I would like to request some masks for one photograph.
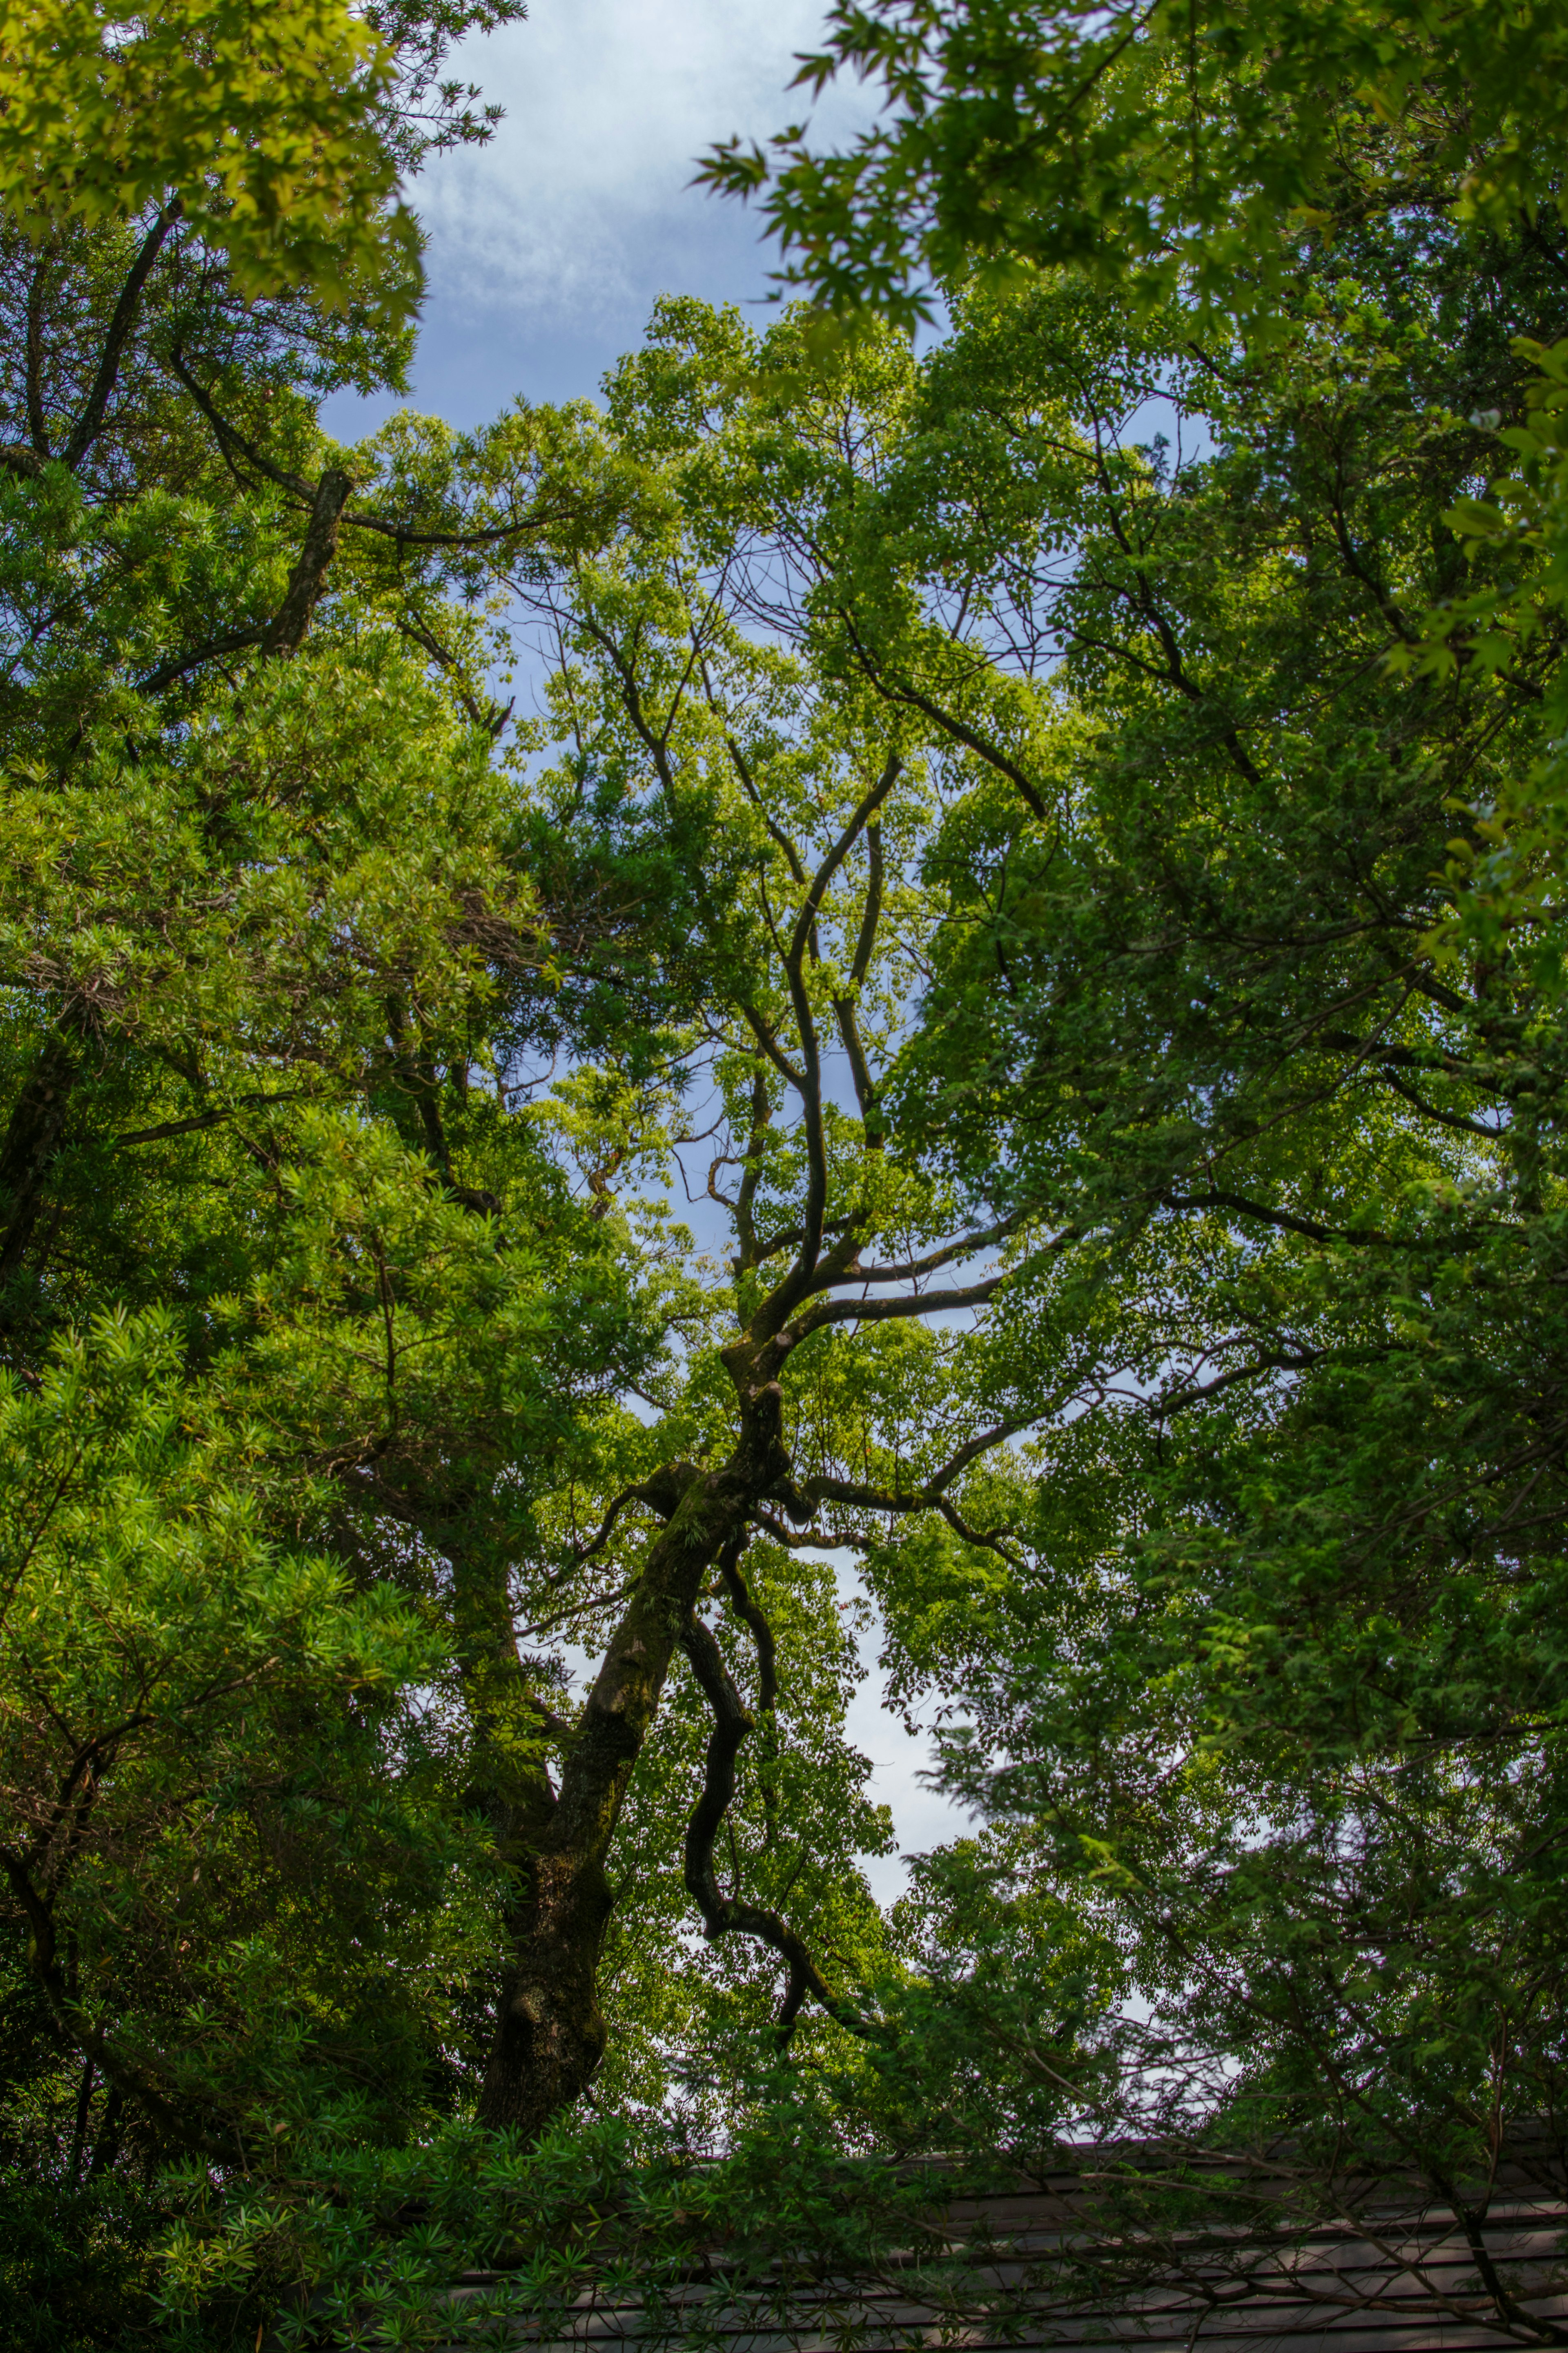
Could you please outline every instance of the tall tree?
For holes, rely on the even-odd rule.
[[[1500,237],[1435,215],[1364,227],[1298,280],[1272,344],[1194,333],[1183,305],[1131,325],[1070,277],[1026,295],[971,297],[927,361],[878,335],[822,364],[803,320],[756,343],[732,321],[679,303],[563,438],[574,480],[636,479],[610,529],[511,579],[545,629],[549,703],[526,742],[532,871],[546,904],[581,898],[585,874],[639,876],[667,1029],[639,1063],[613,1026],[543,1106],[603,1217],[679,1249],[664,1214],[636,1209],[640,1170],[685,1165],[727,1255],[671,1282],[677,1351],[633,1377],[653,1421],[622,1430],[625,1485],[575,1476],[552,1492],[512,1588],[531,1642],[562,1630],[605,1662],[580,1715],[552,1705],[550,1772],[516,1841],[508,1972],[484,2111],[537,2131],[598,2065],[605,2010],[623,2040],[597,2077],[613,2105],[667,2101],[669,2052],[731,2080],[740,2178],[704,2177],[702,2229],[743,2227],[751,2118],[765,2117],[773,2189],[805,2234],[858,2211],[866,2262],[888,2217],[843,2169],[810,2201],[821,2146],[986,2154],[1052,2173],[1089,2137],[1104,2235],[1069,2251],[1050,2285],[1069,2299],[1183,2288],[1201,2193],[1228,2296],[1279,2292],[1294,2242],[1400,2185],[1472,2251],[1461,2310],[1503,2341],[1553,2341],[1486,2241],[1500,2151],[1559,2188],[1562,1882],[1556,926],[1552,797],[1562,612],[1516,571],[1555,513],[1557,384],[1514,342],[1556,332],[1563,258],[1538,227]],[[856,1886],[851,1841],[805,1808],[833,1600],[813,1556],[858,1554],[898,1696],[968,1715],[948,1769],[992,1827],[923,1866],[903,1912],[879,1924]],[[752,2106],[742,2060],[767,2000],[812,2059],[793,2117]],[[1479,501],[1504,431],[1531,443],[1536,486]],[[679,1947],[675,1862],[711,1947],[702,1975]],[[678,1970],[708,1985],[705,2003],[669,2000]]]
[[[953,288],[953,333],[922,362],[885,326],[827,350],[807,317],[753,338],[730,315],[669,301],[595,407],[515,411],[471,437],[405,415],[353,450],[320,431],[321,392],[395,375],[405,348],[388,301],[246,300],[219,237],[184,208],[11,239],[5,434],[5,1127],[0,1142],[5,1642],[0,1663],[10,2134],[69,2185],[125,2179],[179,2148],[283,2187],[268,2263],[306,2263],[289,2151],[326,2117],[350,2171],[465,2107],[536,2144],[582,2101],[745,2134],[760,2052],[787,2056],[812,2131],[903,2153],[976,2137],[1035,2159],[1074,2129],[1159,2124],[1178,2155],[1298,2137],[1312,2205],[1392,2165],[1460,2208],[1511,2116],[1557,2099],[1558,976],[1556,393],[1530,353],[1559,332],[1565,260],[1553,213],[1467,217],[1463,182],[1524,188],[1503,131],[1462,154],[1339,94],[1321,214],[1238,290],[1272,332],[1244,334],[1150,276],[1123,310],[1080,275]],[[896,1697],[969,1711],[952,1781],[997,1820],[879,1915],[857,1860],[889,1841],[842,1719],[856,1670],[842,1617],[874,1602]],[[191,2277],[250,2263],[247,2219],[220,2244],[192,2227]],[[1235,139],[1279,90],[1238,68]],[[1489,501],[1501,431],[1533,471]],[[1164,2260],[1145,2199],[1133,2268]],[[426,60],[458,25],[401,26]],[[500,699],[526,659],[536,712]]]
[[[324,243],[272,269],[201,138],[237,127],[268,170],[268,131],[207,75],[189,153],[138,144],[152,179],[104,220],[73,183],[5,224],[5,548],[4,1136],[0,1136],[0,1313],[8,1477],[0,1736],[5,1787],[6,2158],[53,2199],[129,2178],[184,2144],[237,2159],[289,2081],[362,2104],[373,2135],[440,2099],[453,1997],[494,1947],[488,1844],[472,1837],[474,1759],[450,1732],[487,1639],[435,1598],[435,1567],[357,1511],[352,1473],[368,1451],[389,1476],[435,1457],[466,1475],[449,1425],[469,1433],[480,1481],[576,1443],[647,1339],[623,1265],[520,1130],[474,1188],[454,1176],[432,1071],[455,1061],[459,1121],[489,1035],[564,1002],[515,848],[516,809],[489,757],[506,714],[484,691],[486,558],[546,528],[531,491],[535,427],[517,418],[477,444],[405,422],[356,459],[322,440],[314,403],[333,385],[399,379],[413,275],[367,275],[347,220],[331,249],[360,282],[323,311]],[[432,141],[485,131],[458,87],[430,88],[444,49],[474,18],[448,11],[387,23],[402,81],[369,81],[377,154],[407,167]],[[158,58],[98,59],[121,111],[179,62],[145,26]],[[270,103],[266,40],[233,53]],[[35,97],[72,70],[72,52],[35,59]],[[388,1443],[342,1441],[369,1398]],[[370,1377],[348,1334],[369,1314],[379,1353]],[[523,1216],[532,1249],[506,1249],[501,1213]],[[292,83],[290,140],[310,139]]]
[[[1192,333],[1188,311],[1130,335],[1070,280],[1026,299],[972,301],[931,367],[926,459],[889,491],[871,565],[919,558],[1005,670],[1053,678],[1032,756],[969,733],[972,784],[937,853],[956,901],[892,1107],[994,1215],[1028,1198],[1085,1235],[1037,1339],[1039,1379],[1079,1378],[1072,1411],[1044,1443],[1010,1636],[988,1657],[933,1620],[925,1675],[974,1712],[948,1751],[953,1783],[1007,1826],[990,1854],[999,1890],[1049,1886],[1121,1944],[1146,2009],[1106,2021],[1076,2126],[1100,2136],[1104,2249],[1080,2266],[1084,2290],[1190,2278],[1194,2163],[1234,2162],[1223,2222],[1280,2236],[1356,2217],[1394,2185],[1449,2221],[1471,2270],[1455,2309],[1508,2339],[1556,2341],[1486,2247],[1503,2152],[1538,2195],[1560,2197],[1563,1894],[1559,1234],[1562,598],[1553,579],[1561,358],[1535,376],[1541,342],[1562,332],[1562,254],[1540,222],[1497,237],[1434,212],[1339,226],[1320,269],[1300,271],[1266,350]],[[864,660],[892,693],[913,686],[910,640],[863,628]],[[1280,2287],[1274,2259],[1215,2243],[1227,2294]],[[1001,2004],[994,2029],[1027,2084],[1055,2065]],[[1113,2146],[1163,2135],[1168,2177]],[[1474,493],[1517,450],[1527,470],[1489,501]],[[889,1582],[892,1621],[921,1589]]]

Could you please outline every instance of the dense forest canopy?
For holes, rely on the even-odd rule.
[[[1508,2344],[1568,2342],[1484,2255],[1488,2185],[1505,2147],[1563,2189],[1565,1447],[1562,682],[1568,255],[1547,104],[1519,121],[1520,59],[1558,56],[1568,18],[1374,9],[1046,12],[976,5],[836,13],[822,62],[885,73],[895,111],[847,158],[788,148],[770,201],[817,301],[766,326],[672,295],[593,402],[513,408],[472,434],[405,411],[351,447],[321,427],[328,392],[404,384],[420,262],[397,190],[433,143],[488,136],[492,117],[444,56],[510,9],[299,13],[314,50],[205,11],[19,10],[0,46],[4,730],[0,1084],[0,2158],[17,2227],[1,2266],[11,2336],[37,2345],[450,2342],[444,2285],[500,2249],[534,2318],[608,2255],[648,2305],[700,2239],[868,2264],[931,2206],[920,2168],[1089,2169],[1106,2228],[1058,2266],[1063,2295],[1178,2280],[1194,2167],[1223,2156],[1237,2213],[1279,2244],[1394,2178],[1479,2250],[1467,2310]],[[861,1865],[894,1839],[845,1718],[868,1650],[975,1820],[879,1907]],[[152,176],[102,175],[96,107]],[[923,270],[946,305],[942,334],[916,353]]]

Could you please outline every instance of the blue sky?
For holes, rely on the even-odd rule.
[[[817,39],[825,0],[530,0],[530,19],[464,46],[453,68],[505,107],[507,118],[489,147],[437,158],[410,191],[429,235],[426,305],[414,377],[414,405],[466,427],[495,415],[520,392],[543,401],[595,392],[607,365],[639,339],[654,299],[665,290],[745,302],[763,296],[773,253],[760,242],[757,216],[690,187],[696,156],[732,132],[763,139],[803,112],[803,94],[788,91],[795,53]],[[841,131],[865,109],[860,91],[831,94],[816,119],[825,131]],[[337,432],[353,431],[354,403],[334,403],[328,421]]]

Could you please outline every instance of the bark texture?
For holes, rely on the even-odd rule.
[[[336,552],[342,519],[353,488],[350,477],[339,469],[327,469],[320,477],[300,555],[291,573],[282,606],[261,640],[267,654],[287,656],[298,651],[307,637],[313,611],[325,588],[327,575]]]

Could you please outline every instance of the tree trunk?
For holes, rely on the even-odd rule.
[[[78,1070],[70,1041],[58,1029],[46,1039],[35,1067],[17,1098],[0,1148],[0,1290],[18,1272],[30,1242],[47,1177],[58,1150]]]
[[[724,1466],[710,1473],[679,1465],[668,1476],[674,1506],[667,1525],[650,1546],[637,1589],[609,1645],[563,1768],[559,1797],[535,1852],[518,1860],[518,1893],[506,1920],[513,1954],[500,2000],[496,2034],[479,2104],[482,2121],[535,2137],[587,2088],[603,2055],[606,2033],[597,1998],[597,1968],[615,1896],[604,1866],[631,1774],[658,1707],[670,1662],[710,1568],[760,1500],[788,1482],[789,1460],[780,1435],[782,1396],[775,1381],[753,1388],[740,1378],[742,1431]]]

